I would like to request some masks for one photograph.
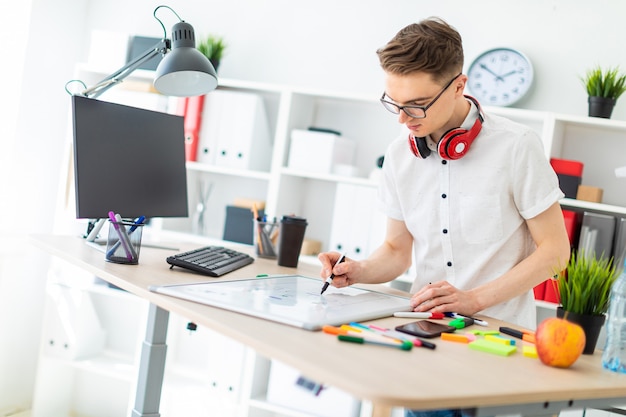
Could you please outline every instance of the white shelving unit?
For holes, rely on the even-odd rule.
[[[225,207],[239,197],[266,201],[266,214],[277,217],[293,213],[308,218],[307,238],[321,240],[323,250],[329,250],[333,242],[333,224],[350,221],[360,215],[371,216],[371,208],[365,203],[353,204],[345,210],[337,210],[337,188],[351,187],[374,191],[378,184],[368,176],[389,143],[402,129],[396,118],[382,109],[376,97],[221,79],[219,90],[258,94],[264,104],[272,148],[269,169],[260,171],[211,165],[195,162],[187,162],[190,215],[189,219],[163,219],[162,228],[192,234],[198,231],[192,222],[202,187],[212,186],[206,209],[204,236],[222,238],[225,219]],[[93,326],[100,326],[107,336],[105,344],[99,352],[86,358],[69,358],[51,351],[44,337],[33,416],[104,416],[126,414],[132,397],[135,365],[145,321],[145,303],[126,293],[95,282],[93,278],[63,266],[53,271],[58,276],[51,279],[51,286],[73,286],[88,296],[96,318]],[[267,387],[271,372],[271,362],[240,345],[202,328],[190,335],[184,318],[170,315],[169,347],[162,401],[162,415],[207,415],[207,410],[221,410],[223,416],[279,417],[312,416],[305,410],[290,409],[267,401]],[[493,112],[531,126],[542,138],[548,156],[584,161],[583,183],[604,188],[605,205],[565,199],[562,204],[570,208],[598,210],[626,217],[626,195],[622,181],[614,177],[614,169],[626,165],[626,155],[622,141],[626,141],[626,122],[572,116],[509,108],[485,108],[486,113]],[[329,173],[319,174],[288,167],[291,130],[306,129],[311,126],[332,129],[357,142],[354,164],[359,176],[346,177]],[[80,66],[75,77],[91,84],[107,75],[108,71]],[[127,80],[132,88],[147,91],[153,75],[149,72],[137,72]],[[372,217],[372,241],[380,237],[384,219]],[[538,302],[539,316],[553,315],[554,304]],[[363,417],[368,416],[368,407],[364,402],[359,413]],[[51,296],[48,308],[59,310],[59,306]]]

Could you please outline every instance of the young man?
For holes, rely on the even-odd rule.
[[[407,132],[391,143],[385,155],[379,194],[382,209],[388,217],[385,242],[364,261],[349,260],[335,265],[340,254],[333,252],[319,254],[323,277],[335,273],[332,285],[342,287],[357,283],[380,283],[389,281],[404,273],[414,259],[416,271],[412,288],[411,305],[414,311],[453,312],[469,315],[480,313],[533,329],[536,325],[533,288],[566,265],[570,254],[570,246],[558,200],[564,196],[559,187],[558,180],[545,155],[540,138],[529,128],[500,117],[483,113],[478,103],[463,93],[468,77],[462,73],[463,53],[461,37],[457,31],[440,19],[430,18],[404,28],[385,46],[377,52],[386,77],[385,90],[380,102],[407,128]]]

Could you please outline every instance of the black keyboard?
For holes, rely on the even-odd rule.
[[[176,266],[184,268],[210,276],[218,277],[235,270],[250,264],[254,262],[254,258],[244,253],[218,246],[208,246],[166,257],[166,261],[171,265],[170,269]]]

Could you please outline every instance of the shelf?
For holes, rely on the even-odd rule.
[[[289,176],[316,180],[327,181],[337,183],[343,183],[373,187],[377,187],[378,183],[369,179],[360,177],[349,177],[332,174],[323,174],[297,170],[289,168],[281,168],[281,174]]]
[[[580,200],[565,198],[560,200],[560,203],[563,208],[574,209],[580,209],[587,210],[609,214],[626,215],[626,207],[619,206],[600,203],[591,202]]]
[[[72,368],[107,377],[122,381],[133,382],[135,377],[136,369],[132,356],[126,355],[122,355],[118,353],[110,351],[105,351],[102,354],[88,358],[74,360],[70,360],[56,357],[52,355],[43,355],[48,360],[56,361]]]
[[[187,168],[192,171],[202,172],[225,175],[236,177],[246,178],[267,181],[271,180],[271,173],[266,172],[247,170],[243,170],[232,168],[209,165],[201,163],[188,161],[186,164]]]
[[[314,415],[291,409],[288,409],[283,406],[273,404],[268,402],[263,398],[254,398],[249,400],[248,404],[252,409],[252,407],[264,412],[271,413],[269,414],[260,414],[262,416],[270,416],[274,417],[278,416],[301,417],[315,417]],[[260,415],[259,414],[255,414],[251,409],[250,416]]]

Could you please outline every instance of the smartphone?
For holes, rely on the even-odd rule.
[[[417,321],[397,326],[395,330],[415,336],[426,338],[432,338],[440,336],[444,332],[450,333],[456,330],[454,327],[446,324],[434,322],[427,320],[419,320]]]

